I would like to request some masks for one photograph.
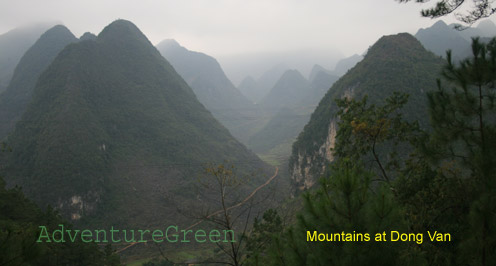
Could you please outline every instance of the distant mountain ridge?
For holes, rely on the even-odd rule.
[[[255,103],[260,103],[263,99],[277,83],[285,72],[290,69],[286,66],[281,64],[272,68],[257,79],[250,76],[246,77],[238,86],[238,89],[248,98]],[[354,67],[357,63],[363,59],[364,57],[356,54],[349,57],[339,60],[333,70],[329,70],[317,64],[312,67],[308,79],[311,83],[313,81],[316,75],[320,72],[324,72],[333,77],[339,77],[346,73],[350,68]],[[330,82],[329,87],[333,84]]]
[[[21,59],[14,72],[13,76],[9,85],[4,93],[0,94],[0,121],[3,121],[0,125],[0,139],[4,139],[7,135],[14,127],[15,123],[20,119],[32,97],[32,93],[39,76],[47,67],[64,47],[71,43],[79,41],[65,26],[57,25],[45,32],[27,51]]]
[[[325,68],[320,65],[317,64],[313,66],[310,72],[308,79],[311,83],[319,73],[322,72],[331,75],[333,75],[333,71],[331,71]]]
[[[79,38],[81,41],[88,40],[94,40],[98,37],[92,33],[88,32],[86,32]]]
[[[270,91],[275,85],[282,76],[288,69],[286,65],[282,64],[278,64],[267,71],[263,74],[257,79],[251,78],[251,80],[246,78],[241,82],[238,88],[241,92],[253,102],[258,104]]]
[[[339,76],[345,75],[347,71],[353,67],[359,62],[363,60],[363,56],[355,54],[351,56],[340,60],[336,65],[334,70],[332,74]]]
[[[303,77],[299,71],[295,70],[290,70],[286,71],[270,91],[260,103],[260,107],[264,110],[266,115],[270,118],[260,130],[249,139],[248,144],[250,148],[259,153],[265,154],[273,157],[276,155],[280,158],[286,158],[290,152],[291,145],[309,119],[311,114],[319,102],[332,85],[339,78],[319,65],[315,65],[310,75],[313,78],[309,81]]]
[[[201,103],[236,137],[241,140],[245,140],[250,127],[250,118],[256,116],[258,111],[255,105],[242,94],[231,82],[227,77],[216,59],[203,53],[191,51],[182,46],[174,40],[164,40],[156,46],[160,52],[172,65],[175,69],[185,80],[193,90]]]
[[[302,100],[309,92],[309,83],[298,70],[287,70],[277,82],[274,86],[265,97],[261,100],[260,105],[263,109],[268,110],[278,111],[281,107],[295,107],[299,105]]]
[[[455,24],[447,25],[444,21],[440,20],[436,22],[430,27],[423,29],[419,29],[415,36],[422,44],[426,49],[431,51],[437,55],[444,57],[446,56],[446,51],[451,49],[453,58],[456,60],[460,60],[465,58],[471,54],[471,38],[476,37],[492,37],[496,36],[496,25],[491,20],[487,19],[482,21],[475,27],[471,27],[460,31],[460,30],[455,29]]]
[[[330,72],[320,71],[311,79],[310,78],[309,91],[307,96],[304,100],[305,103],[309,105],[317,105],[323,97],[335,82],[339,80],[339,76],[332,74],[334,72],[328,73]]]
[[[12,30],[4,34],[0,35],[0,93],[5,90],[10,82],[16,66],[21,58],[31,45],[33,45],[40,35],[52,26],[52,24],[37,24],[32,26],[17,28]]]

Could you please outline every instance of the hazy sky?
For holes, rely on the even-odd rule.
[[[296,51],[317,51],[334,56],[344,57],[357,53],[361,54],[381,36],[401,32],[415,33],[419,28],[429,26],[435,22],[419,16],[421,7],[428,7],[429,4],[420,5],[415,3],[400,4],[394,0],[141,0],[137,1],[125,0],[0,0],[0,34],[15,27],[33,22],[50,20],[60,21],[65,25],[77,36],[89,31],[98,34],[102,28],[114,20],[120,18],[134,22],[148,37],[155,44],[166,38],[174,38],[182,45],[191,50],[200,51],[216,57],[221,63],[237,58],[242,54],[264,54],[276,52],[281,53]],[[336,62],[315,62],[330,67]],[[454,21],[451,15],[443,19],[449,23]]]

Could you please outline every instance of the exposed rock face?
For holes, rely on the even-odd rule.
[[[296,164],[294,164],[291,177],[295,183],[298,190],[305,190],[313,186],[324,173],[327,165],[334,160],[333,150],[336,142],[337,128],[337,118],[331,118],[329,124],[325,141],[320,146],[315,153],[311,155],[298,153],[298,160]],[[344,89],[342,97],[340,98],[352,98],[354,95],[354,90],[358,85]],[[315,145],[319,145],[319,143],[314,142]]]
[[[289,161],[289,170],[296,189],[304,190],[314,185],[320,177],[327,173],[327,166],[335,159],[332,151],[335,146],[339,119],[337,115],[339,108],[335,103],[335,99],[341,98],[353,98],[360,99],[366,96],[370,104],[382,104],[387,97],[398,91],[409,95],[409,101],[405,105],[402,111],[403,118],[409,121],[417,121],[422,129],[428,129],[427,97],[426,93],[436,88],[436,81],[445,62],[440,58],[424,49],[418,40],[409,34],[402,33],[395,35],[382,37],[369,49],[364,59],[359,62],[336,82],[332,86],[321,100],[304,129],[293,144],[291,157]]]
[[[337,127],[336,119],[331,119],[329,124],[328,133],[325,141],[319,148],[317,153],[310,155],[299,153],[297,162],[293,165],[292,174],[292,178],[295,183],[298,190],[304,190],[310,188],[317,182],[319,177],[324,173],[327,164],[328,164],[334,160],[332,150],[335,146]],[[313,169],[317,169],[319,170],[310,171]]]
[[[319,155],[324,157],[329,162],[333,161],[334,157],[332,153],[332,148],[333,150],[335,146],[336,136],[337,131],[336,128],[337,128],[335,119],[332,119],[329,126],[328,134],[326,140],[319,150]]]
[[[298,154],[298,159],[296,163],[295,162],[294,167],[292,170],[292,180],[294,181],[295,185],[298,190],[304,190],[307,186],[307,184],[305,184],[305,181],[308,180],[308,175],[310,168],[311,167],[307,165],[312,162],[310,161],[308,157],[306,161],[304,160],[307,157],[301,154]],[[304,166],[304,161],[307,166]]]
[[[101,196],[103,192],[100,188],[100,190],[89,191],[89,192],[83,195],[73,195],[72,197],[61,199],[63,198],[59,198],[57,208],[60,209],[65,209],[69,214],[69,218],[73,221],[77,221],[82,217],[86,215],[91,214],[97,209],[97,205],[101,202]]]

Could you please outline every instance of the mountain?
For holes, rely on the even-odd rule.
[[[12,77],[15,68],[23,55],[34,43],[40,36],[44,32],[52,25],[42,24],[37,24],[32,26],[17,28],[12,30],[4,34],[0,35],[0,93],[6,89]]]
[[[273,67],[260,76],[257,80],[257,83],[260,89],[261,93],[258,98],[255,102],[257,103],[263,99],[266,95],[275,85],[280,79],[284,73],[288,70],[288,67],[284,64],[278,64]]]
[[[248,143],[249,147],[254,151],[258,153],[267,154],[270,150],[278,148],[283,150],[284,152],[279,151],[278,157],[287,156],[290,152],[291,145],[309,119],[310,112],[301,113],[296,110],[287,107],[283,107],[273,116],[263,128],[251,137]]]
[[[221,163],[228,160],[247,173],[266,167],[264,163],[231,135],[197,99],[193,91],[136,26],[129,21],[118,20],[105,27],[95,40],[87,40],[66,46],[40,76],[33,92],[33,97],[24,114],[7,140],[12,149],[1,172],[10,186],[20,185],[27,196],[42,206],[49,204],[60,210],[63,215],[79,223],[102,226],[145,226],[162,228],[164,220],[171,224],[178,224],[178,220],[187,221],[176,212],[180,205],[195,200],[198,195],[194,185],[203,172],[203,166],[209,163]],[[254,186],[257,179],[244,182],[244,187]]]
[[[471,39],[474,37],[481,36],[486,36],[480,28],[476,27],[471,27],[465,28],[462,30],[457,30],[456,27],[459,24],[453,24],[455,23],[448,25],[450,29],[451,29],[465,39],[470,43],[471,43]]]
[[[316,64],[312,67],[312,68],[310,72],[308,80],[311,82],[314,80],[318,73],[319,74],[321,72],[328,73],[326,74],[330,74],[333,72],[327,69],[326,69],[320,65]]]
[[[491,37],[491,38],[496,36],[496,26],[493,21],[489,20],[490,19],[487,19],[480,21],[476,28],[480,31],[481,35],[479,36],[484,37]]]
[[[359,98],[368,95],[369,102],[377,104],[381,102],[395,91],[401,91],[410,95],[409,101],[403,108],[405,118],[412,121],[417,119],[423,129],[428,127],[427,101],[426,92],[436,88],[436,79],[441,70],[444,61],[430,52],[426,51],[417,39],[405,32],[397,35],[385,36],[380,39],[371,47],[363,60],[350,70],[333,85],[323,98],[311,116],[310,120],[293,145],[293,149],[289,164],[289,169],[293,180],[300,189],[311,187],[323,173],[328,162],[333,160],[331,149],[334,145],[337,123],[336,114],[338,110],[334,100],[345,96]]]
[[[326,71],[325,69],[320,71],[315,71],[315,67],[311,73],[310,77],[312,77],[310,80],[309,91],[302,104],[316,106],[329,89],[339,78],[339,76],[333,74],[333,72]]]
[[[276,112],[283,107],[296,107],[307,95],[309,90],[308,86],[309,86],[308,82],[299,71],[295,70],[287,70],[281,77],[267,95],[261,100],[260,105],[264,110]]]
[[[249,84],[244,84],[244,79],[238,87],[241,92],[253,102],[258,104],[269,92],[274,86],[285,72],[287,71],[287,67],[283,64],[278,64],[262,74],[257,80],[255,84],[248,79]]]
[[[471,39],[474,37],[491,38],[495,36],[496,36],[496,26],[491,20],[487,19],[480,21],[478,25],[475,27],[471,27],[465,28],[462,30],[458,30],[454,29],[457,24],[450,24],[449,27],[459,34],[464,38],[471,43]]]
[[[339,77],[343,75],[350,69],[363,59],[363,56],[362,56],[355,54],[355,55],[342,59],[338,61],[335,67],[332,71],[325,68],[317,64],[313,66],[309,76],[309,81],[312,82],[320,72],[324,72],[326,74],[331,75],[329,76]]]
[[[92,33],[88,32],[86,32],[79,38],[81,41],[88,40],[94,40],[98,37]]]
[[[77,42],[77,38],[65,27],[61,25],[57,25],[45,32],[27,51],[21,59],[16,68],[10,83],[6,91],[0,94],[0,121],[3,121],[0,125],[0,139],[4,139],[7,135],[14,127],[15,123],[20,119],[32,97],[32,93],[39,76],[47,67],[64,47],[71,43]]]
[[[238,86],[237,89],[251,101],[254,103],[258,100],[258,95],[262,94],[264,92],[261,92],[256,80],[251,76],[246,76],[248,77],[244,78]]]
[[[447,25],[441,19],[428,28],[424,29],[419,29],[415,36],[422,44],[426,49],[431,51],[440,56],[445,57],[448,49],[452,51],[453,58],[457,61],[465,58],[471,55],[471,39],[475,37],[481,37],[482,42],[483,41],[496,36],[496,25],[491,20],[487,19],[482,21],[475,27],[471,27],[460,30],[455,29],[456,24]]]
[[[311,87],[309,82],[296,70],[288,70],[282,76],[272,89],[260,103],[261,108],[269,119],[261,129],[248,140],[247,145],[253,150],[263,157],[269,156],[278,158],[278,162],[285,161],[290,153],[291,146],[296,137],[308,121],[311,113],[320,99],[319,96],[323,95],[322,91],[326,91],[332,83],[328,84],[326,90],[319,87]],[[319,72],[318,77],[322,75],[326,76],[330,74]]]
[[[0,250],[0,263],[3,265],[109,265],[110,258],[116,263],[111,265],[121,265],[118,255],[105,253],[96,243],[85,243],[80,239],[76,238],[74,242],[56,243],[49,243],[45,242],[41,244],[37,242],[40,232],[40,226],[44,226],[50,232],[60,228],[59,225],[63,224],[65,228],[72,228],[72,225],[63,220],[58,214],[51,209],[44,211],[39,208],[36,204],[25,197],[19,188],[6,189],[4,180],[0,177],[0,203],[1,209],[0,218],[0,222],[2,229],[0,236],[2,247]]]
[[[340,60],[339,60],[332,74],[339,76],[345,75],[347,71],[353,67],[359,62],[363,59],[363,56],[355,54],[351,56]]]
[[[444,21],[440,20],[434,24],[430,27],[425,29],[419,29],[415,36],[422,44],[427,50],[431,51],[437,55],[445,57],[448,49],[452,50],[452,54],[454,59],[462,59],[468,56],[467,52],[470,47],[470,40],[462,36],[457,30],[453,29],[453,26],[448,26]]]
[[[279,163],[286,160],[291,153],[291,146],[310,118],[311,114],[322,98],[333,84],[339,78],[320,66],[316,65],[313,69],[311,75],[313,78],[310,83],[303,79],[299,72],[291,71],[287,71],[273,89],[279,93],[273,92],[273,96],[269,101],[277,103],[273,106],[282,106],[280,110],[276,109],[266,108],[266,113],[270,118],[266,124],[255,134],[248,140],[247,145],[258,154],[264,157],[276,158]],[[277,97],[278,93],[282,95],[285,87],[290,88],[289,91],[296,91],[289,95],[290,100],[282,104],[277,102],[280,99],[284,99],[284,97]],[[294,90],[298,88],[302,90]],[[304,94],[299,94],[303,91]]]
[[[164,57],[171,63],[174,68],[189,85],[193,90],[201,103],[236,137],[241,140],[246,139],[246,135],[249,131],[251,120],[248,118],[256,116],[257,110],[254,104],[243,95],[231,82],[226,76],[219,63],[212,57],[202,53],[190,51],[180,45],[174,40],[165,40],[158,44],[157,48]]]

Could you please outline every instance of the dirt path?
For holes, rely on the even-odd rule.
[[[255,189],[242,201],[226,209],[230,210],[238,207],[244,204],[252,198],[258,191],[266,186],[272,182],[274,178],[278,175],[279,168],[275,166],[275,171],[274,175],[269,178],[266,182]],[[116,251],[116,253],[119,253],[137,244],[142,243],[147,243],[145,242],[134,242],[132,243],[131,243],[127,246],[121,249]],[[188,230],[196,226],[204,221],[205,220],[201,220],[197,222],[182,230]],[[206,219],[210,218],[223,212],[223,210],[221,209],[207,216]],[[161,238],[164,239],[165,237]]]

